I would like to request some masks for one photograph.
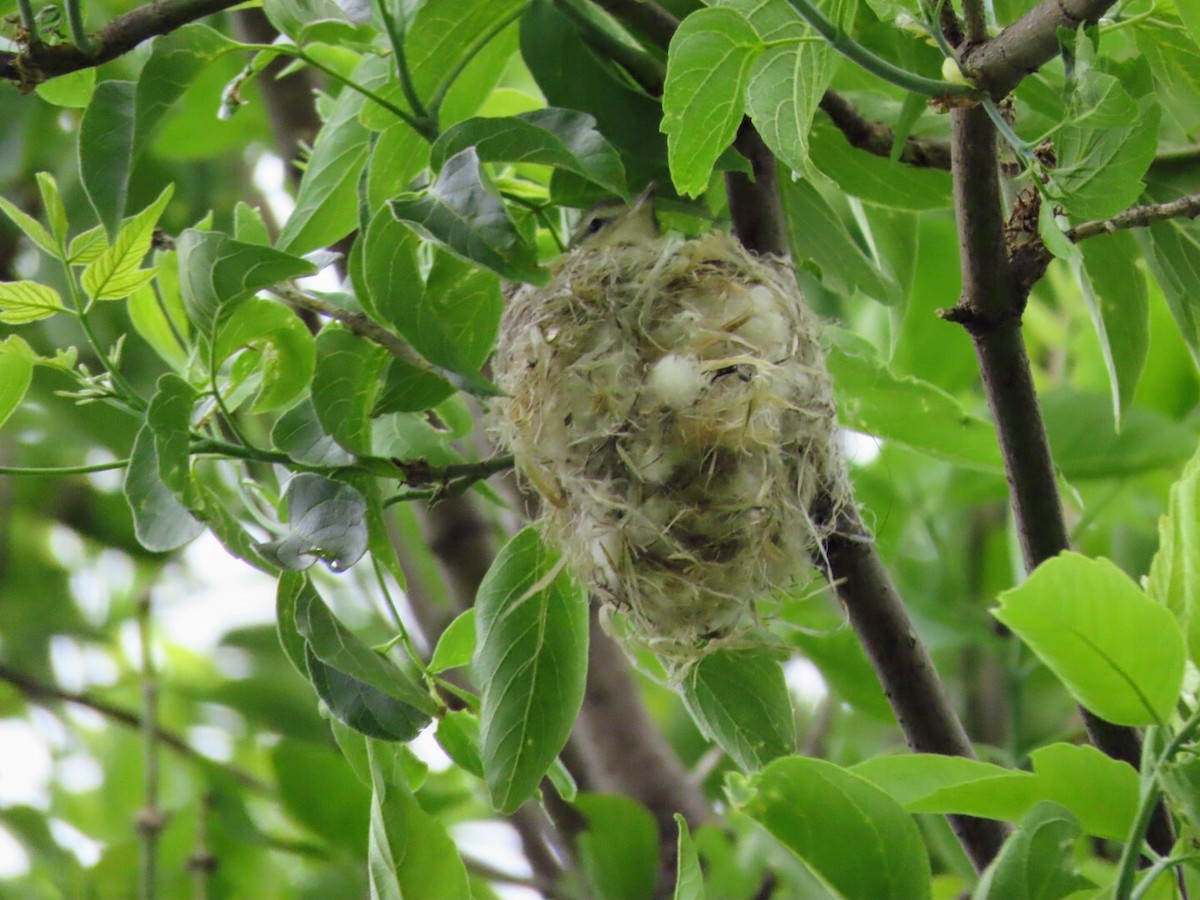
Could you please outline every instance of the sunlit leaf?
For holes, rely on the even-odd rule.
[[[0,322],[8,324],[26,324],[53,316],[64,309],[61,297],[54,288],[32,281],[19,281],[15,282],[0,282]]]

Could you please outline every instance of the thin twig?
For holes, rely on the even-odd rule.
[[[208,900],[211,881],[219,862],[209,846],[209,821],[213,806],[212,794],[206,793],[201,799],[197,817],[195,848],[187,860],[187,867],[192,876],[193,886],[193,900]]]
[[[1196,193],[1168,202],[1135,206],[1109,219],[1088,221],[1070,229],[1065,233],[1069,239],[1076,242],[1095,236],[1112,233],[1120,230],[1148,226],[1156,222],[1174,218],[1195,218],[1200,215],[1200,193]]]
[[[140,675],[143,707],[141,721],[143,744],[143,807],[137,817],[137,829],[140,841],[140,875],[139,884],[141,900],[156,900],[158,883],[158,843],[166,821],[159,802],[158,685],[154,662],[151,629],[151,597],[147,592],[137,600],[137,619],[140,653]]]

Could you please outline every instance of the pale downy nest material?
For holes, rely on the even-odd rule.
[[[544,528],[594,594],[626,613],[632,635],[668,655],[694,655],[715,640],[737,637],[755,624],[755,601],[796,581],[826,534],[845,495],[832,396],[813,318],[805,308],[791,269],[782,261],[754,256],[723,232],[691,240],[654,240],[574,250],[561,259],[547,287],[522,286],[510,299],[494,364],[496,380],[507,396],[496,404],[495,427],[499,439],[515,456],[517,470],[542,497]]]

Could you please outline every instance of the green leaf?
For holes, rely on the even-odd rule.
[[[368,867],[373,898],[388,900],[417,897],[433,900],[460,900],[471,896],[466,869],[460,857],[455,843],[440,820],[423,809],[412,794],[396,754],[388,747],[368,742],[373,792],[369,834]]]
[[[797,174],[810,173],[809,146],[809,132],[819,101],[831,79],[838,57],[822,42],[797,41],[771,47],[758,57],[748,80],[746,98],[746,110],[766,144],[784,165]]]
[[[685,671],[680,685],[683,702],[699,728],[722,747],[739,767],[746,771],[758,770],[774,758],[794,753],[796,739],[794,721],[790,698],[777,655],[770,650],[730,650],[720,649],[705,655]]]
[[[476,602],[477,647],[473,667],[476,683],[483,686],[481,718],[482,746],[486,780],[494,808],[507,814],[529,798],[566,741],[582,703],[587,661],[588,617],[586,592],[577,584],[560,556],[544,544],[533,528],[526,528],[504,545],[478,590]]]
[[[972,894],[972,900],[1056,900],[1096,886],[1077,872],[1074,856],[1074,843],[1080,832],[1078,823],[1069,811],[1052,802],[1039,803],[1026,815],[1017,831],[1006,841],[999,854],[986,869]]]
[[[163,481],[160,475],[154,432],[147,423],[137,433],[126,470],[123,487],[124,495],[133,515],[135,533],[140,545],[153,552],[164,552],[176,549],[188,543],[204,531],[204,527],[176,497],[175,493]]]
[[[95,68],[85,68],[59,76],[36,85],[36,92],[44,100],[53,105],[66,108],[86,108],[92,99],[96,84]]]
[[[480,729],[477,717],[467,710],[456,710],[447,713],[439,719],[436,732],[436,738],[440,746],[459,767],[480,779],[484,778],[483,762],[480,752]]]
[[[56,243],[61,247],[66,247],[68,232],[68,223],[66,210],[56,181],[49,172],[39,172],[35,175],[44,210]]]
[[[145,284],[134,292],[127,301],[127,307],[132,324],[137,332],[159,356],[177,370],[183,370],[188,366],[189,352],[186,341],[190,326],[178,292],[177,260],[174,252],[156,254],[155,263],[158,291],[152,284]]]
[[[321,23],[339,23],[348,28],[354,27],[346,13],[334,0],[265,0],[262,9],[276,29],[299,43],[305,29]]]
[[[930,897],[930,865],[920,831],[912,818],[895,800],[864,779],[826,761],[790,757],[777,760],[749,780],[754,792],[741,809],[764,826],[804,862],[818,879],[837,896],[849,900],[923,900]]]
[[[1081,243],[1083,266],[1077,272],[1100,342],[1112,389],[1114,422],[1120,423],[1123,415],[1130,405],[1146,360],[1149,344],[1149,300],[1144,274],[1137,268],[1138,250],[1135,239],[1127,232],[1116,233]]]
[[[27,343],[21,338],[12,334],[0,343],[0,426],[2,426],[23,401],[31,383],[35,355]]]
[[[930,168],[920,168],[887,159],[852,147],[841,132],[823,117],[808,137],[811,160],[814,166],[837,183],[845,193],[882,206],[898,209],[918,211],[949,208],[952,204],[952,185],[950,173]]]
[[[1119,477],[1164,467],[1175,467],[1190,457],[1197,443],[1194,429],[1160,413],[1138,406],[1127,409],[1119,435],[1113,430],[1111,397],[1060,389],[1043,394],[1040,399],[1047,432],[1056,463],[1065,477],[1071,479]]]
[[[70,242],[67,253],[67,259],[73,265],[86,265],[98,258],[109,246],[103,225],[98,225],[75,236]]]
[[[276,597],[276,626],[278,639],[288,660],[299,674],[308,680],[306,641],[297,629],[296,618],[296,610],[302,595],[313,590],[307,576],[301,572],[284,571],[279,576]]]
[[[223,306],[245,298],[259,290],[295,278],[315,273],[316,267],[306,260],[271,248],[236,241],[220,233],[187,229],[177,243],[180,277],[180,288],[189,318],[203,334],[211,334]]]
[[[662,130],[667,136],[669,162],[674,186],[680,194],[698,196],[706,189],[717,157],[732,143],[743,116],[744,98],[752,66],[764,48],[756,32],[742,16],[730,10],[712,8],[697,10],[683,20],[671,40],[663,98]]]
[[[857,291],[883,303],[897,303],[903,300],[898,283],[881,271],[877,263],[866,255],[841,219],[817,189],[806,180],[780,179],[793,258],[819,268],[823,282],[839,295],[852,296]]]
[[[653,817],[645,807],[629,797],[619,795],[579,794],[573,803],[586,819],[587,828],[578,835],[579,852],[590,895],[600,900],[653,900],[658,875],[659,855],[658,828]]]
[[[135,83],[131,81],[107,80],[98,84],[92,98],[80,121],[78,142],[81,180],[85,192],[110,238],[114,238],[120,227],[124,213],[133,158],[135,110]]]
[[[1200,362],[1200,224],[1193,220],[1170,219],[1140,230],[1136,236],[1149,268],[1162,290],[1182,336],[1196,360]]]
[[[1200,451],[1196,452],[1170,490],[1167,513],[1158,520],[1159,547],[1151,563],[1147,583],[1147,592],[1151,598],[1171,611],[1185,634],[1189,655],[1194,663],[1200,659],[1200,533]]]
[[[521,7],[526,0],[423,0],[415,10],[405,41],[410,71],[418,94],[427,100],[449,71],[477,47],[479,36],[490,29],[493,24],[507,17]]]
[[[1121,841],[1126,839],[1137,815],[1140,792],[1138,771],[1124,761],[1112,759],[1093,746],[1056,743],[1032,750],[1030,759],[1044,797],[1065,807],[1077,818],[1085,833],[1108,840]]]
[[[32,281],[18,281],[16,282],[0,282],[0,322],[7,324],[26,324],[50,317],[65,309],[60,296],[56,290],[48,286]]]
[[[0,197],[0,210],[35,244],[47,253],[58,258],[60,252],[55,240],[42,224],[7,199]]]
[[[154,276],[154,269],[143,270],[140,265],[150,250],[155,227],[174,193],[174,184],[167,186],[152,204],[123,223],[111,245],[84,269],[81,279],[82,287],[93,300],[123,300]]]
[[[405,194],[389,202],[393,216],[407,223],[423,236],[438,243],[466,260],[483,266],[506,278],[543,284],[548,278],[547,272],[537,267],[535,248],[525,241],[510,218],[498,193],[484,175],[474,148],[467,148],[446,161],[434,185],[421,194]]]
[[[190,461],[190,438],[191,416],[197,393],[185,380],[169,372],[160,377],[146,414],[146,421],[154,434],[154,445],[160,479],[185,506],[192,507],[194,487]]]
[[[1069,551],[1041,564],[1022,585],[1001,594],[1001,604],[992,614],[1019,635],[1066,686],[1077,701],[1099,716],[1114,724],[1143,726],[1167,721],[1180,692],[1186,655],[1182,632],[1169,611],[1146,596],[1130,578],[1107,559],[1091,560]]]
[[[340,754],[333,748],[309,741],[285,740],[279,742],[270,753],[278,788],[281,809],[342,854],[360,860],[365,854],[368,813],[370,800],[369,795]]]
[[[298,190],[295,209],[284,225],[277,241],[277,248],[299,255],[334,243],[352,231],[357,226],[358,212],[357,184],[368,155],[369,131],[358,121],[364,101],[360,94],[348,89],[342,91],[315,142]],[[377,87],[388,79],[389,63],[380,57],[369,57],[354,74],[354,79],[368,87]]]
[[[281,538],[259,545],[258,550],[268,560],[286,570],[303,570],[321,559],[334,571],[343,571],[354,565],[367,550],[366,504],[361,494],[348,484],[327,479],[312,473],[299,473],[289,480],[284,495],[288,510],[288,530]]]
[[[839,419],[844,426],[887,440],[894,440],[934,457],[960,465],[987,470],[999,470],[1001,461],[994,429],[988,421],[968,413],[955,398],[934,385],[912,377],[894,375],[882,360],[873,357],[873,352],[867,343],[831,329],[826,332],[835,342],[827,349],[826,362],[832,377],[839,403]]]
[[[365,454],[371,451],[371,414],[382,371],[388,357],[385,350],[358,337],[339,327],[327,327],[318,336],[316,342],[316,361],[312,384],[312,403],[322,429],[343,447],[354,453]]]
[[[676,878],[672,900],[707,900],[702,870],[696,846],[690,834],[686,819],[677,812],[674,817],[678,830]]]
[[[972,759],[935,754],[902,754],[877,757],[858,764],[850,770],[885,791],[910,812],[960,813],[989,818],[1015,821],[1043,796],[1038,778],[1028,772],[1016,771]]]
[[[458,615],[442,633],[438,640],[428,666],[430,672],[438,673],[451,669],[470,665],[476,646],[475,608],[471,608]]]
[[[439,171],[446,160],[469,147],[474,147],[481,162],[531,163],[551,166],[572,172],[622,197],[627,196],[623,166],[616,150],[596,129],[596,119],[581,111],[550,108],[536,110],[511,117],[493,118],[472,118],[456,124],[441,135],[432,147],[430,165]]]
[[[354,461],[353,455],[344,450],[338,443],[323,430],[311,400],[305,399],[287,411],[277,420],[271,435],[274,446],[285,452],[295,461],[314,466],[347,466]]]
[[[232,355],[240,351],[256,355],[259,359],[256,367],[261,369],[261,384],[252,407],[252,412],[267,412],[287,407],[308,388],[315,366],[315,346],[313,337],[299,317],[278,303],[252,298],[237,307],[219,326],[213,353],[213,367],[217,368]]]

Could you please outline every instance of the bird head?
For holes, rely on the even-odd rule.
[[[654,187],[652,183],[628,205],[619,200],[606,200],[596,204],[583,214],[572,236],[571,249],[585,247],[595,249],[620,245],[639,244],[657,239],[660,235],[654,213]]]

